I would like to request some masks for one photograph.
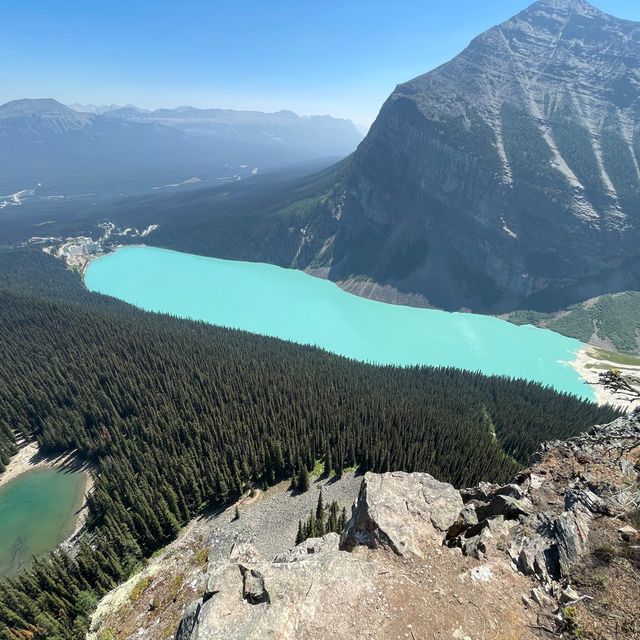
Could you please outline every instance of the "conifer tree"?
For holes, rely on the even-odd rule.
[[[324,517],[324,509],[323,494],[322,489],[319,492],[316,509],[316,520],[322,521]]]
[[[347,514],[346,509],[347,508],[343,507],[338,522],[338,529],[339,531],[343,531],[346,527],[347,523]]]
[[[332,501],[329,507],[329,513],[325,529],[326,533],[333,532],[340,533],[338,518],[339,520],[338,511],[338,504],[336,501]]]
[[[308,469],[303,462],[300,467],[300,470],[297,483],[297,490],[301,492],[305,492],[309,490],[310,486],[310,481]]]
[[[333,470],[333,466],[330,446],[328,444],[325,449],[324,464],[324,473],[326,477],[330,477]]]

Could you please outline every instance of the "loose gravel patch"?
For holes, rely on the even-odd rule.
[[[252,543],[268,561],[294,547],[299,520],[306,520],[311,511],[315,512],[319,494],[321,489],[325,505],[337,500],[340,508],[345,507],[350,517],[351,507],[357,497],[363,476],[356,476],[352,473],[345,473],[341,479],[323,479],[314,481],[306,493],[292,493],[284,483],[252,498],[247,498],[238,504],[240,518],[234,521],[235,505],[218,515],[212,517],[206,522],[211,528],[209,540],[211,546],[210,557],[215,558],[227,556],[230,548],[236,540]]]

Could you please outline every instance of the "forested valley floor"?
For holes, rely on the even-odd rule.
[[[121,302],[86,292],[78,275],[65,270],[63,264],[36,250],[7,250],[0,253],[0,472],[15,452],[15,438],[36,439],[44,453],[74,450],[96,468],[96,487],[90,498],[86,534],[71,555],[59,551],[35,562],[32,569],[0,584],[0,634],[12,640],[32,639],[64,640],[84,637],[88,616],[100,595],[130,574],[140,561],[175,537],[181,526],[203,510],[232,502],[246,490],[305,474],[320,459],[327,473],[341,474],[344,469],[425,471],[461,487],[481,480],[504,481],[517,472],[542,440],[568,438],[595,424],[613,420],[618,413],[532,383],[451,369],[378,367],[351,361],[313,348],[137,310]]]

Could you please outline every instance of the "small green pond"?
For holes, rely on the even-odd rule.
[[[39,556],[47,553],[73,533],[77,520],[78,511],[82,506],[86,480],[86,474],[78,472],[66,472],[51,468],[44,468],[24,473],[0,488],[0,577],[13,575],[31,563],[33,556]]]

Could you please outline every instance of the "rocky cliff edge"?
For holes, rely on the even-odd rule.
[[[460,491],[423,473],[365,474],[349,523],[342,533],[310,539],[274,559],[265,559],[250,542],[237,540],[228,551],[211,550],[203,595],[186,607],[175,640],[203,640],[253,638],[519,638],[561,637],[640,638],[640,607],[637,596],[640,591],[640,412],[631,415],[567,441],[544,443],[528,468],[503,487],[486,483]]]

